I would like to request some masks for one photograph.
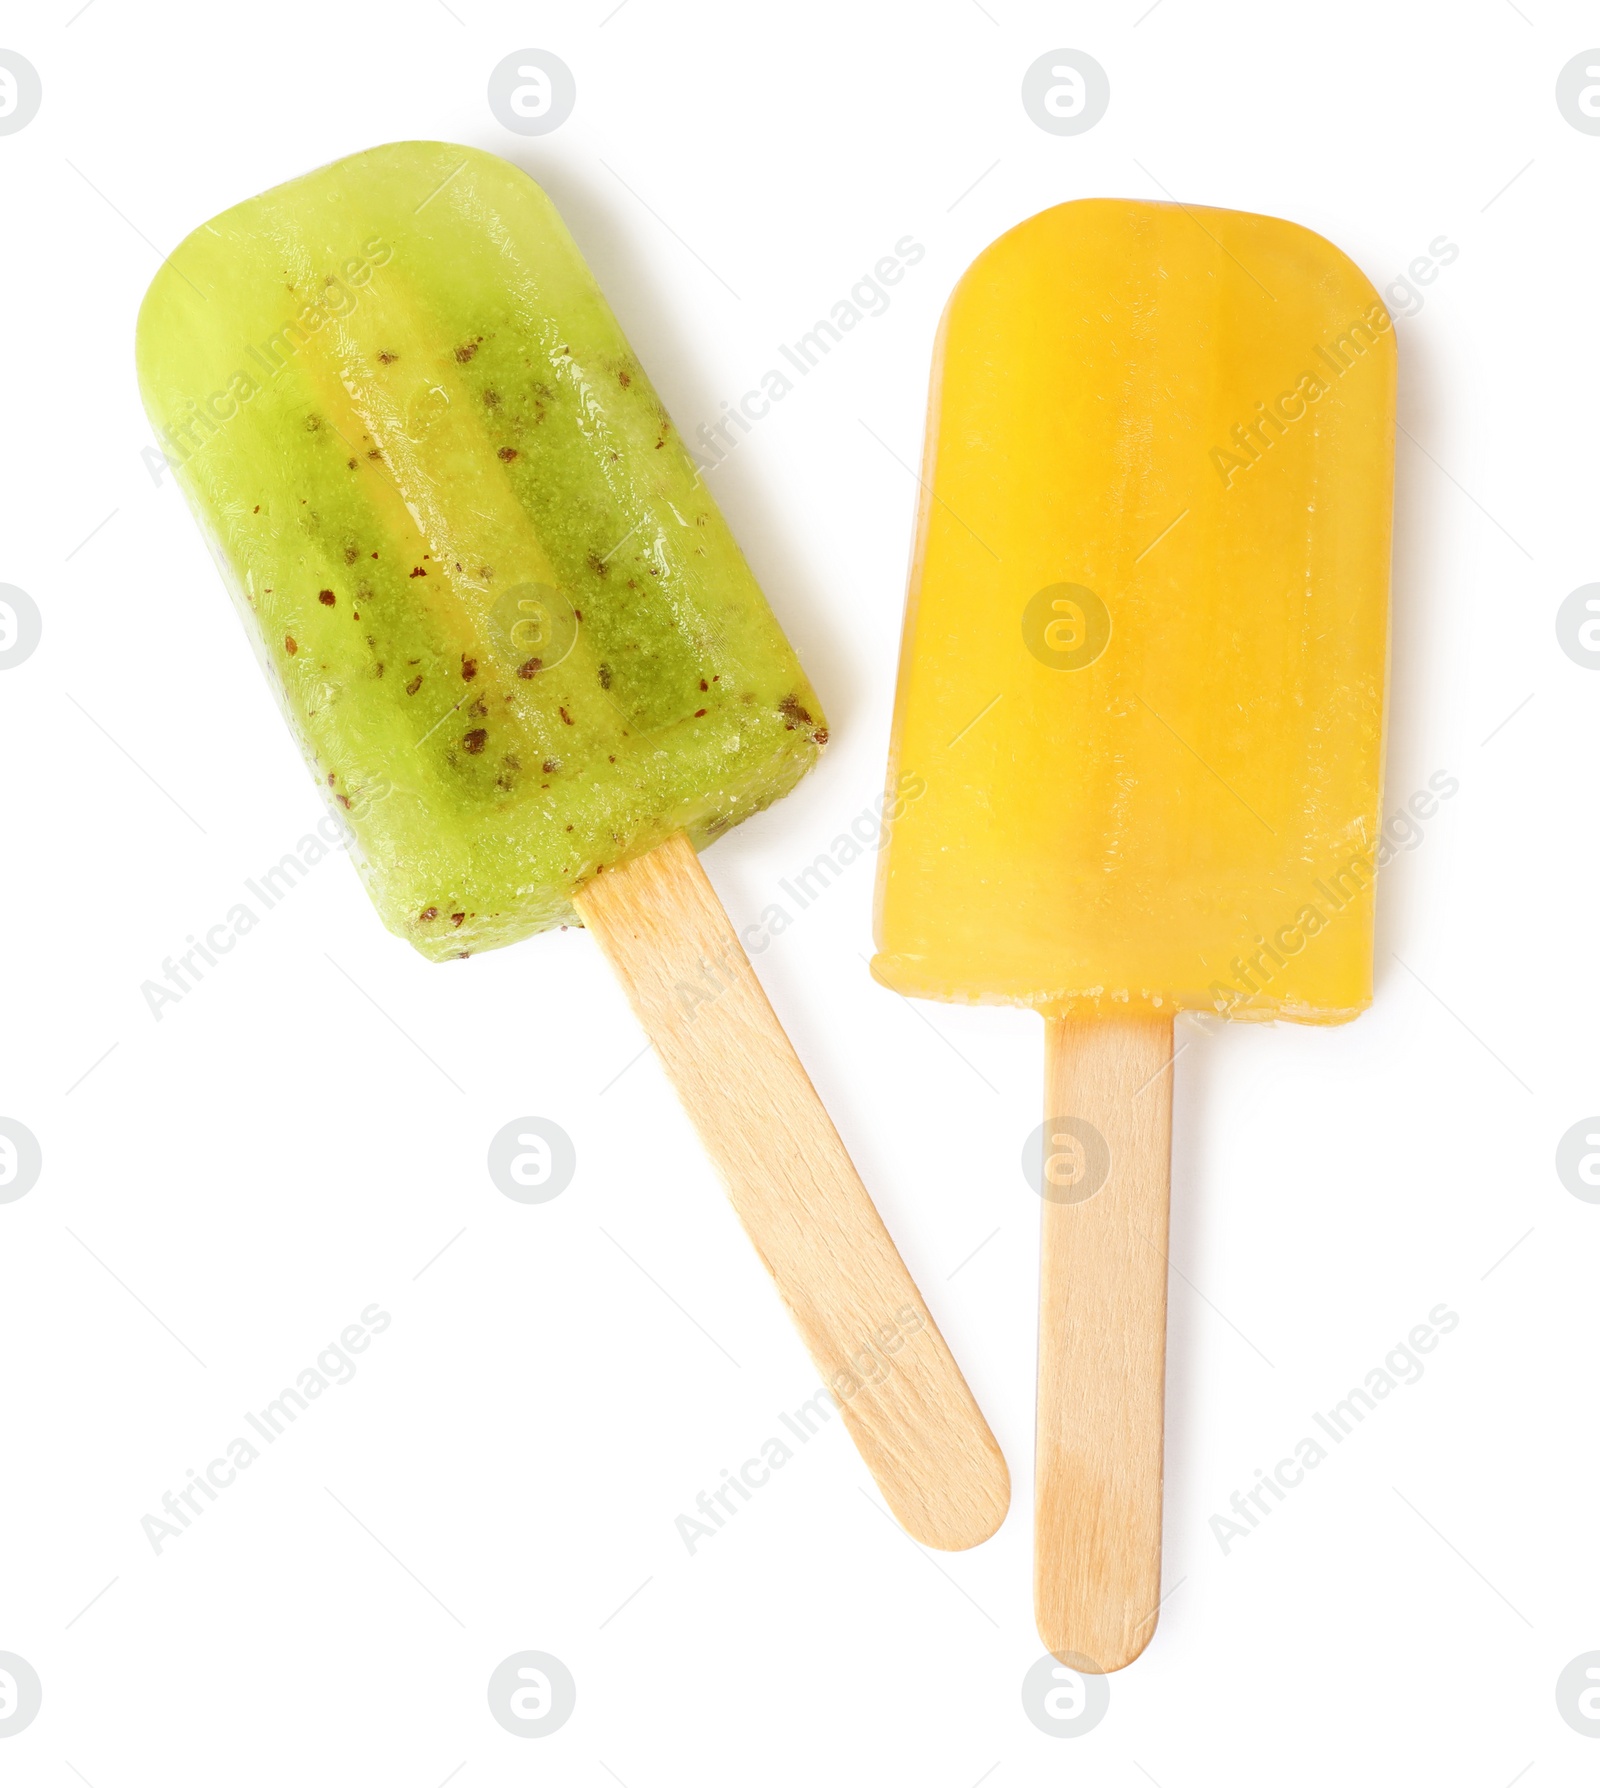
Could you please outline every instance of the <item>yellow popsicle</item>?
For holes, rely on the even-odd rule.
[[[900,811],[881,865],[875,975],[904,994],[1014,1003],[1075,1015],[1205,1009],[1237,1016],[1341,1022],[1369,1003],[1386,646],[1395,353],[1391,323],[1373,287],[1347,258],[1304,228],[1251,214],[1122,201],[1078,201],[1035,216],[986,249],[956,287],[940,332],[890,766]]]
[[[876,977],[906,995],[1031,1005],[1047,1017],[1045,1119],[1028,1165],[1043,1200],[1035,1535],[1035,1618],[1052,1653],[1083,1671],[1119,1669],[1149,1643],[1159,1610],[1166,1269],[1174,1012],[1332,1023],[1355,1017],[1372,998],[1373,875],[1384,859],[1380,822],[1395,391],[1395,335],[1379,296],[1349,259],[1303,227],[1250,214],[1124,201],[1080,201],[1034,216],[984,251],[957,286],[939,333],[889,771],[891,828],[878,883]]]

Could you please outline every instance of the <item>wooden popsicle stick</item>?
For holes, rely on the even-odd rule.
[[[1160,1597],[1166,1303],[1173,1039],[1172,1019],[1046,1020],[1046,1113],[1036,1440],[1035,1611],[1038,1630],[1052,1654],[1079,1668],[1109,1673],[1136,1659],[1154,1633]]]
[[[929,1546],[960,1550],[988,1538],[1001,1523],[1009,1503],[1009,1477],[1003,1456],[780,1024],[691,845],[680,833],[651,852],[593,879],[574,898],[580,915],[610,961],[729,1191],[735,1210],[768,1269],[857,1447],[896,1517],[913,1537]]]

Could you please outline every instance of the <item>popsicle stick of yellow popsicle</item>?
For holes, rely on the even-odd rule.
[[[1167,1216],[1176,1013],[1334,1024],[1356,1016],[1371,1000],[1373,878],[1378,855],[1394,419],[1395,337],[1377,293],[1347,258],[1303,227],[1250,214],[1122,201],[1080,201],[1035,216],[986,249],[956,287],[939,334],[889,774],[898,809],[879,874],[875,976],[904,995],[1028,1005],[1047,1017],[1045,1120],[1025,1154],[1043,1205],[1036,1476],[1035,1603],[1040,1633],[1056,1656],[1096,1672],[1123,1667],[1151,1640],[1159,1608]]]

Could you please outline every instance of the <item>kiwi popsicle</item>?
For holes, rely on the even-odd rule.
[[[447,145],[398,144],[348,159],[238,205],[188,237],[154,281],[140,316],[137,357],[147,408],[226,575],[307,759],[348,815],[368,890],[385,923],[431,958],[490,948],[573,918],[572,890],[600,869],[684,831],[699,846],[791,789],[827,739],[820,705],[650,383],[554,208],[536,184],[497,157]]]
[[[354,155],[236,206],[189,235],[155,278],[139,316],[137,358],[145,404],[318,783],[348,820],[365,886],[387,927],[434,960],[475,953],[581,918],[612,963],[891,1509],[920,1540],[955,1548],[986,1538],[1005,1513],[1009,1480],[991,1434],[754,976],[694,852],[795,786],[828,738],[819,703],[673,425],[552,203],[531,179],[494,155],[448,144],[407,142]],[[716,998],[683,1000],[711,977]]]

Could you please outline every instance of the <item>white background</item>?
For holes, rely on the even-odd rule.
[[[1,573],[43,610],[42,647],[0,680],[6,867],[0,1108],[42,1141],[41,1181],[0,1213],[0,1355],[4,1361],[0,1640],[42,1676],[42,1714],[0,1749],[8,1783],[33,1785],[671,1783],[1145,1784],[1447,1780],[1461,1788],[1593,1782],[1600,1750],[1558,1717],[1556,1675],[1600,1639],[1595,1519],[1598,1208],[1568,1194],[1553,1170],[1558,1138],[1596,1108],[1593,789],[1600,678],[1561,655],[1554,609],[1595,571],[1594,307],[1600,145],[1557,113],[1556,73],[1600,34],[1591,9],[1550,0],[1346,8],[1135,0],[1057,8],[998,0],[781,8],[607,0],[529,8],[475,0],[263,6],[11,3],[0,39],[41,71],[42,111],[1,145]],[[1460,250],[1399,325],[1401,375],[1389,806],[1445,770],[1461,788],[1381,880],[1376,1005],[1349,1028],[1193,1031],[1177,1079],[1164,1617],[1089,1735],[1050,1738],[1024,1718],[1019,1684],[1040,1653],[1029,1598],[1037,1208],[1018,1158],[1040,1114],[1041,1026],[1029,1013],[910,1005],[869,981],[871,864],[859,863],[760,958],[759,970],[1009,1457],[1015,1502],[1001,1534],[967,1555],[925,1554],[897,1530],[836,1423],[691,1558],[673,1524],[816,1388],[804,1355],[593,943],[579,930],[439,968],[384,933],[342,857],[324,863],[159,1023],[139,989],[322,813],[172,478],[154,478],[131,365],[134,314],[159,254],[223,207],[336,156],[423,135],[499,150],[548,185],[685,434],[719,413],[908,232],[927,257],[710,479],[828,709],[835,743],[800,790],[709,852],[708,871],[740,925],[875,798],[882,780],[914,483],[932,334],[953,280],[993,236],[1042,207],[1080,195],[1164,196],[1285,215],[1328,235],[1383,288],[1443,234]],[[332,1390],[158,1558],[139,1524],[372,1301],[393,1315],[350,1383]],[[1256,1532],[1224,1554],[1208,1523],[1441,1301],[1460,1327]],[[554,1652],[577,1678],[577,1713],[558,1734],[526,1743],[489,1719],[488,1673],[522,1648]],[[576,1140],[577,1178],[552,1204],[514,1205],[486,1177],[488,1139],[519,1115],[551,1117]],[[512,137],[486,107],[489,69],[522,46],[554,50],[576,73],[577,109],[552,136]],[[1110,73],[1110,111],[1086,136],[1046,136],[1021,110],[1022,71],[1053,47],[1085,49]]]

